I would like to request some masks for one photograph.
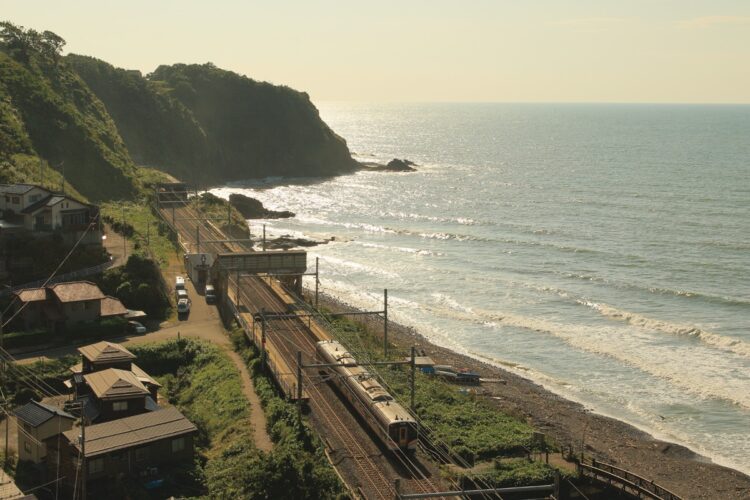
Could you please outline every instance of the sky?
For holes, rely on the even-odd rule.
[[[280,0],[259,2],[248,0],[131,0],[118,2],[102,0],[0,0],[0,19],[39,30],[51,30],[67,40],[66,52],[92,55],[117,66],[149,73],[161,64],[209,62],[255,79],[286,85],[309,93],[314,101],[621,102],[750,103],[750,0],[398,0]]]

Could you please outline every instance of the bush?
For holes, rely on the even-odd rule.
[[[35,331],[21,332],[14,332],[3,334],[3,341],[5,349],[14,349],[45,344],[53,341],[52,334],[46,330],[33,330]]]
[[[105,294],[112,295],[118,298],[129,309],[145,311],[148,316],[160,319],[167,315],[170,305],[166,290],[161,288],[161,275],[158,265],[152,260],[134,253],[129,257],[125,266],[107,270],[99,281],[99,286]]]

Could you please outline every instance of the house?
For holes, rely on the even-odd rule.
[[[48,452],[47,468],[50,477],[64,476],[63,486],[70,491],[75,488],[80,491],[82,481],[86,482],[88,494],[91,498],[101,498],[117,490],[122,480],[137,478],[156,473],[163,466],[178,463],[191,463],[194,455],[193,440],[198,428],[174,407],[84,427],[85,431],[75,428],[62,433],[62,439],[50,438],[46,440]]]
[[[0,184],[0,211],[18,214],[28,207],[51,195],[52,192],[40,186],[31,184]]]
[[[54,406],[35,401],[31,401],[14,411],[18,428],[18,454],[19,460],[28,461],[39,464],[46,458],[47,450],[44,440],[71,429],[75,420],[74,416]]]
[[[24,289],[14,292],[16,299],[14,303],[16,311],[20,311],[19,317],[24,329],[45,328],[52,330],[83,323],[88,323],[112,317],[127,317],[130,313],[118,299],[103,294],[96,284],[86,281],[56,283],[43,288],[36,288]]]
[[[121,345],[108,342],[99,342],[77,349],[81,354],[82,362],[71,367],[73,378],[65,383],[72,391],[74,400],[83,404],[84,414],[89,422],[102,422],[158,410],[158,389],[162,386],[133,362],[135,356]]]
[[[37,185],[27,184],[0,184],[0,215],[10,223],[20,224],[28,231],[37,234],[46,234],[57,231],[73,243],[83,236],[88,226],[93,222],[97,223],[96,227],[88,231],[82,241],[83,244],[101,244],[101,236],[98,226],[99,210],[97,206],[88,204],[64,194],[56,193]]]

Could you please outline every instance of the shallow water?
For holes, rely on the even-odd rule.
[[[363,161],[383,161],[402,156],[421,164],[416,173],[363,172],[320,182],[279,186],[241,183],[213,191],[222,196],[238,191],[257,198],[270,208],[293,210],[297,218],[267,221],[270,232],[335,237],[339,241],[310,250],[311,259],[320,256],[323,289],[361,307],[378,307],[387,287],[392,318],[414,326],[438,343],[493,361],[517,364],[516,371],[598,411],[624,420],[666,439],[679,442],[720,462],[750,473],[750,106],[438,104],[382,105],[322,103],[321,115]]]

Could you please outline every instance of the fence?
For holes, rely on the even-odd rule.
[[[581,474],[595,480],[600,483],[625,491],[639,498],[644,498],[658,500],[681,500],[681,497],[647,479],[628,471],[609,464],[599,462],[594,459],[590,464],[582,462],[578,464]]]

